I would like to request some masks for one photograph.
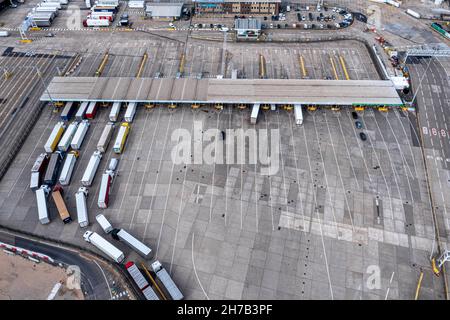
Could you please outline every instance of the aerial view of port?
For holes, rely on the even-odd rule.
[[[183,300],[179,314],[207,317],[218,310],[187,307],[195,301],[244,301],[243,315],[246,301],[257,301],[255,314],[269,314],[279,300],[449,300],[450,236],[450,127],[450,24],[450,0],[0,0],[0,300]]]

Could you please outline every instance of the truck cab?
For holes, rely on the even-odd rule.
[[[128,14],[124,14],[120,16],[119,25],[121,26],[129,26],[129,18]]]

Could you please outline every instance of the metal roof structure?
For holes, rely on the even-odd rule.
[[[192,0],[192,2],[203,3],[281,3],[281,0]]]
[[[235,30],[261,30],[261,26],[262,24],[260,20],[256,19],[252,18],[254,19],[236,19],[235,22]]]
[[[294,79],[228,79],[160,78],[108,77],[54,77],[41,97],[41,101],[86,101],[109,102],[187,103],[244,103],[253,104],[257,103],[266,104],[341,105],[388,105],[397,106],[404,105],[393,84],[390,80],[316,80]]]
[[[182,6],[183,8],[183,3],[155,3],[151,2],[153,3],[147,3],[146,6],[146,10],[145,8],[146,13],[150,13],[151,11],[151,16],[154,17],[177,17],[181,16]]]

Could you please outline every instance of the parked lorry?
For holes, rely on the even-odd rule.
[[[96,233],[91,231],[86,231],[83,236],[84,240],[92,244],[96,247],[102,252],[117,263],[121,263],[124,259],[125,257],[122,251],[121,251],[116,247],[106,240],[103,237]]]
[[[44,2],[49,3],[60,3],[62,5],[68,5],[68,0],[44,0]]]
[[[98,214],[96,217],[96,219],[99,224],[105,233],[110,233],[113,229],[112,225],[110,223],[103,214]]]
[[[74,102],[71,101],[66,103],[62,111],[60,116],[62,121],[69,121],[75,112],[76,110]]]
[[[54,152],[58,144],[58,143],[62,136],[66,127],[64,123],[65,122],[58,122],[53,129],[47,141],[44,146],[44,148],[47,153],[51,153]]]
[[[87,207],[86,199],[88,195],[88,189],[85,187],[80,187],[76,193],[75,196],[76,200],[76,204],[78,221],[80,227],[85,227],[89,225],[89,221]]]
[[[139,288],[144,296],[147,300],[159,300],[158,296],[156,294],[147,281],[141,272],[138,268],[134,263],[135,262],[128,261],[125,266],[128,272],[133,279],[138,288]]]
[[[256,124],[258,115],[260,108],[260,104],[258,103],[256,104],[254,104],[252,109],[250,121],[251,124]]]
[[[50,158],[49,163],[46,170],[43,183],[49,186],[53,186],[56,182],[58,177],[58,173],[65,154],[59,151],[54,152],[56,153],[51,154]]]
[[[97,111],[97,103],[95,102],[90,102],[86,111],[86,115],[85,113],[86,118],[91,119],[93,119],[94,118]]]
[[[88,106],[88,102],[82,102],[79,107],[75,116],[76,120],[82,121],[85,117],[85,114]]]
[[[46,185],[44,185],[35,191],[36,195],[38,212],[38,217],[41,224],[48,224],[50,221],[48,211],[47,202],[47,198],[50,192],[50,188]]]
[[[413,10],[409,9],[408,10],[407,8],[406,13],[409,15],[418,19],[422,18],[421,17],[421,15],[417,12]]]
[[[59,177],[59,183],[64,186],[68,185],[70,182],[74,167],[77,159],[79,155],[78,151],[72,150],[74,151],[70,151],[67,155]]]
[[[112,12],[91,12],[89,15],[90,18],[93,19],[106,19],[113,23],[114,19],[114,13]]]
[[[66,224],[72,221],[72,219],[64,201],[63,196],[63,188],[59,185],[58,185],[53,188],[52,192],[52,196],[60,216],[61,220]]]
[[[95,3],[96,5],[101,6],[109,6],[118,7],[119,5],[119,0],[96,0]]]
[[[111,23],[108,19],[95,19],[89,18],[84,20],[83,21],[83,26],[86,27],[108,27],[112,24]]]
[[[130,123],[133,121],[136,111],[137,103],[133,102],[129,102],[127,107],[124,118],[126,122]]]
[[[91,0],[85,0],[85,4],[86,8],[91,8]]]
[[[181,300],[185,297],[183,295],[172,279],[169,274],[159,261],[157,260],[151,264],[152,271],[156,274],[156,278],[163,284],[163,288],[164,288],[166,292],[166,296],[168,296],[173,300]]]
[[[150,248],[140,241],[123,229],[114,229],[112,232],[112,236],[114,239],[123,241],[125,243],[131,248],[144,258],[146,259],[150,259],[151,257],[152,250]]]
[[[38,189],[40,187],[42,180],[43,177],[49,161],[49,156],[45,153],[41,153],[38,157],[33,165],[31,170],[31,174],[30,187],[33,191]]]
[[[69,149],[72,140],[77,130],[79,122],[74,121],[69,125],[67,129],[64,133],[59,143],[58,144],[58,150],[65,152]]]
[[[30,13],[29,12],[28,17],[32,22],[32,23],[38,27],[50,27],[55,17],[55,13],[53,12],[33,12],[35,13]]]
[[[62,7],[60,3],[56,3],[54,2],[50,3],[46,2],[42,2],[38,4],[38,7],[42,7],[53,8],[61,9]]]
[[[104,209],[108,208],[109,202],[109,196],[111,184],[112,184],[113,174],[108,169],[102,176],[99,193],[98,202],[98,207],[102,209]]]
[[[113,147],[113,151],[118,154],[122,153],[124,148],[125,144],[130,128],[130,127],[129,123],[125,122],[124,121],[121,125]]]
[[[88,130],[90,126],[90,124],[88,120],[82,120],[78,126],[77,130],[71,142],[71,148],[74,150],[78,150],[80,149]]]
[[[120,111],[121,106],[121,102],[114,102],[111,109],[109,116],[110,121],[115,122],[119,119],[118,118]]]
[[[98,151],[94,151],[89,161],[85,171],[81,180],[82,185],[87,187],[91,186],[91,185],[93,181],[99,165],[102,157],[102,154]]]
[[[35,13],[45,12],[49,12],[54,13],[55,16],[58,16],[58,8],[54,7],[34,7],[31,12],[34,14]]]
[[[135,0],[132,0],[128,1],[128,6],[129,8],[144,9],[145,7],[145,1],[141,0],[142,1]]]
[[[110,122],[108,122],[102,132],[101,136],[97,145],[97,150],[100,152],[105,153],[106,151],[112,136],[114,129],[114,123]]]
[[[303,119],[302,106],[300,104],[296,104],[295,103],[294,108],[295,121],[297,125],[301,125],[303,123]]]

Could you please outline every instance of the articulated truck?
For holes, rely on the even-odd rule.
[[[129,133],[130,127],[129,123],[125,122],[124,121],[121,125],[113,147],[113,151],[118,154],[122,153]]]
[[[72,221],[72,219],[66,205],[62,194],[63,190],[63,188],[59,185],[58,185],[53,188],[52,192],[52,196],[56,206],[59,214],[62,221],[66,224]]]
[[[87,208],[86,199],[88,195],[88,189],[85,187],[80,187],[76,193],[75,196],[76,200],[76,204],[78,221],[80,227],[86,227],[89,225],[89,221]]]
[[[47,201],[48,196],[50,192],[50,188],[46,185],[43,185],[35,192],[36,194],[38,213],[39,220],[41,224],[48,224],[50,221],[48,212]]]
[[[159,300],[158,296],[156,294],[149,284],[147,280],[146,280],[141,272],[138,268],[134,263],[135,262],[128,261],[125,266],[128,272],[133,279],[138,288],[139,288],[144,296],[147,300]]]
[[[73,121],[68,127],[58,144],[58,150],[65,152],[67,151],[70,146],[70,144],[77,130],[79,122]]]
[[[71,142],[71,148],[75,150],[79,150],[80,149],[88,130],[90,126],[89,121],[87,120],[83,120],[79,125]]]
[[[45,153],[41,153],[36,160],[31,170],[30,188],[34,191],[38,189],[40,186],[46,169],[49,161],[49,156]]]
[[[114,129],[115,126],[113,122],[108,122],[103,130],[97,145],[97,150],[102,153],[105,153],[109,144],[111,140]]]
[[[151,258],[151,256],[152,250],[147,246],[143,243],[127,232],[123,229],[114,229],[112,232],[112,237],[117,240],[120,240],[127,244],[129,247],[135,251],[144,258],[147,259]]]
[[[173,300],[181,300],[185,297],[183,295],[172,279],[169,274],[159,261],[156,261],[151,264],[152,271],[153,270],[156,275],[157,279],[162,283],[164,288],[166,292],[166,296],[168,296]]]
[[[90,187],[93,181],[95,176],[102,157],[102,154],[98,151],[94,151],[94,152],[91,157],[85,171],[81,180],[81,183],[83,186]]]
[[[68,153],[65,160],[59,179],[59,183],[64,186],[68,185],[70,182],[74,167],[77,159],[79,155],[78,151],[73,150]]]
[[[122,251],[121,251],[116,247],[102,237],[98,234],[94,232],[90,231],[86,231],[83,236],[84,240],[92,244],[96,247],[102,252],[117,263],[121,263],[124,259],[125,257]]]
[[[54,152],[58,144],[58,143],[62,136],[66,127],[64,123],[65,122],[58,122],[53,129],[49,137],[44,146],[45,152],[50,153]]]

